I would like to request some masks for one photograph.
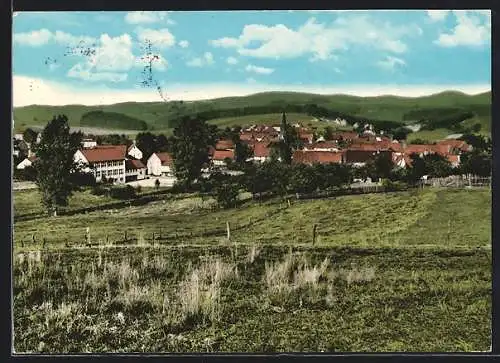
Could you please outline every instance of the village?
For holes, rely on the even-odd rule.
[[[292,125],[301,141],[303,148],[293,151],[292,164],[346,164],[355,168],[364,166],[368,161],[373,160],[379,155],[387,155],[396,167],[404,169],[411,166],[411,155],[416,154],[422,157],[429,154],[437,154],[447,159],[454,168],[460,166],[460,157],[462,153],[472,151],[472,146],[462,140],[446,139],[430,144],[411,144],[403,140],[398,140],[386,135],[375,133],[371,125],[366,124],[364,132],[360,133],[353,131],[334,131],[327,141],[322,135],[317,136],[313,130],[297,122]],[[86,137],[82,140],[81,147],[74,155],[75,162],[81,165],[83,171],[92,174],[97,182],[106,181],[116,184],[124,184],[152,186],[157,179],[165,186],[172,186],[175,181],[172,155],[167,152],[153,152],[147,159],[134,140],[130,141],[128,145],[99,145],[95,139]],[[259,164],[272,160],[272,145],[278,142],[283,136],[281,130],[284,125],[253,125],[241,128],[239,132],[240,142],[248,146],[252,155],[245,161]],[[204,169],[205,175],[209,175],[210,170],[228,171],[228,167],[235,159],[235,145],[233,140],[223,138],[218,140],[214,146],[207,146],[210,160],[210,164]],[[30,144],[23,140],[23,134],[14,134],[14,156],[24,151],[27,156],[15,166],[18,171],[32,166],[37,157]],[[40,142],[41,132],[36,137],[35,144]],[[358,180],[358,182],[372,182],[369,180]]]

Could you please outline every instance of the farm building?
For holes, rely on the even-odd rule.
[[[84,166],[84,171],[93,173],[98,183],[104,178],[111,180],[115,183],[125,183],[125,177],[126,145],[105,145],[87,149],[82,149],[77,151],[74,156],[75,162],[80,163]]]
[[[171,155],[165,151],[161,153],[153,153],[147,161],[147,174],[157,176],[167,175],[171,175],[173,172],[173,160]]]
[[[139,160],[133,160],[127,159],[125,163],[126,170],[125,174],[126,182],[145,179],[147,167]]]

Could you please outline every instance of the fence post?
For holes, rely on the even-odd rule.
[[[43,238],[42,247],[42,249],[45,249],[46,244],[46,240],[44,236]]]
[[[32,234],[32,240],[33,244],[36,244],[36,241],[35,234]]]
[[[317,224],[314,224],[313,229],[312,241],[312,245],[314,245],[316,241],[316,236]]]
[[[124,240],[126,244],[128,241],[127,231],[125,229],[124,234]]]
[[[226,223],[227,237],[228,242],[230,239],[230,228],[229,221],[227,221]]]

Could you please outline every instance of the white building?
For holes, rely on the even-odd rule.
[[[143,158],[143,154],[141,150],[137,147],[134,140],[133,144],[128,148],[128,150],[127,155],[128,155],[136,159],[140,160]]]
[[[32,166],[33,162],[34,162],[36,158],[34,155],[26,158],[17,165],[16,168],[20,170],[24,169],[27,167]]]
[[[16,140],[24,140],[23,135],[24,134],[18,134],[20,133],[16,134],[15,133],[14,138]]]
[[[95,140],[91,139],[83,139],[82,142],[82,147],[85,148],[92,148],[97,146],[97,142]]]
[[[147,171],[148,175],[158,176],[167,175],[172,175],[173,171],[173,161],[172,156],[168,153],[164,152],[162,153],[153,153],[149,158],[147,162]]]
[[[83,167],[83,171],[92,172],[99,183],[103,178],[110,179],[115,183],[125,183],[125,173],[126,149],[127,149],[126,145],[105,145],[87,149],[78,150],[75,154],[74,157],[75,162],[80,163]]]

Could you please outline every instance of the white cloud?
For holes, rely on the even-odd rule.
[[[469,85],[424,85],[418,86],[412,85],[390,84],[382,85],[368,84],[327,86],[323,85],[311,85],[307,86],[287,85],[222,83],[220,84],[191,84],[187,85],[177,84],[164,85],[164,89],[171,100],[198,100],[232,96],[242,96],[265,91],[290,91],[290,90],[320,94],[345,94],[361,96],[369,96],[392,95],[411,97],[423,96],[448,90],[456,90],[471,94],[475,94],[491,90],[491,85],[487,84]],[[46,80],[14,75],[13,80],[13,105],[17,107],[34,104],[45,105],[58,105],[77,104],[88,105],[109,104],[132,101],[141,102],[152,102],[160,100],[156,90],[148,89],[132,89],[124,90],[112,89],[103,86],[87,87],[73,87],[63,84]]]
[[[394,26],[387,22],[381,22],[366,15],[355,14],[351,15],[346,15],[339,17],[329,24],[317,22],[315,18],[311,18],[304,24],[295,30],[281,24],[271,26],[256,24],[245,25],[239,37],[234,38],[226,37],[210,41],[211,46],[226,48],[235,48],[239,54],[260,58],[272,58],[276,59],[289,58],[294,58],[308,54],[312,55],[311,60],[325,60],[333,57],[335,52],[343,51],[354,45],[371,47],[396,53],[404,53],[409,46],[403,41],[403,37],[422,35],[422,29],[415,25]]]
[[[253,65],[246,65],[248,66],[244,69],[248,72],[251,72],[259,74],[266,74],[266,75],[270,74],[274,72],[274,69],[270,68],[261,67]]]
[[[342,72],[339,68],[335,67],[337,68],[334,68],[334,71],[337,73],[342,73]]]
[[[85,36],[76,36],[62,31],[58,31],[52,32],[47,29],[43,28],[44,29],[36,30],[31,32],[23,33],[18,33],[14,34],[14,42],[24,45],[33,46],[40,46],[53,42],[61,45],[72,46],[85,45],[89,46],[97,40],[93,37]]]
[[[390,56],[386,56],[386,58],[385,59],[378,62],[377,63],[378,66],[385,69],[389,70],[393,70],[398,66],[405,66],[406,62],[402,59],[396,57]]]
[[[167,11],[134,11],[126,14],[125,21],[130,24],[149,24],[164,21],[168,24],[174,25],[176,23],[172,20],[168,18],[168,14],[169,15]]]
[[[200,57],[194,58],[185,64],[191,67],[203,67],[209,65],[214,64],[213,56],[211,52],[205,52],[203,56],[204,57]]]
[[[179,46],[182,48],[186,48],[189,47],[189,42],[187,40],[183,40],[179,42]]]
[[[448,15],[450,11],[451,10],[427,10],[427,14],[432,21],[436,21],[435,22],[444,20]]]
[[[234,57],[231,56],[226,59],[227,64],[234,65],[238,63],[238,59]]]
[[[246,82],[249,84],[255,84],[258,82],[253,78],[250,77],[246,79]]]
[[[31,32],[19,33],[14,34],[13,41],[19,44],[31,46],[41,46],[49,43],[52,38],[53,34],[49,30],[44,28],[45,29],[36,30]]]
[[[466,10],[453,10],[452,12],[456,19],[456,25],[450,32],[440,34],[438,38],[433,42],[436,44],[443,47],[470,46],[481,46],[489,42],[491,38],[491,11],[487,10],[470,11]]]
[[[126,34],[122,34],[121,36],[111,37],[107,34],[102,34],[100,38],[100,46],[95,49],[95,54],[88,58],[88,63],[98,71],[127,71],[135,64],[135,57],[132,52],[132,41],[130,35]]]
[[[127,78],[127,73],[105,72],[92,72],[90,68],[86,68],[89,66],[78,63],[69,70],[67,74],[69,78],[75,78],[93,82],[103,81],[116,82],[124,82]]]
[[[158,54],[150,55],[152,54],[145,54],[141,56],[136,58],[136,65],[139,67],[145,67],[150,65],[151,64],[153,70],[158,71],[165,71],[168,67],[168,63],[165,58]]]
[[[150,43],[155,46],[159,48],[167,48],[173,46],[175,43],[175,38],[173,34],[169,30],[165,28],[156,30],[157,29],[150,29],[139,28],[137,31],[139,41],[143,43]]]

